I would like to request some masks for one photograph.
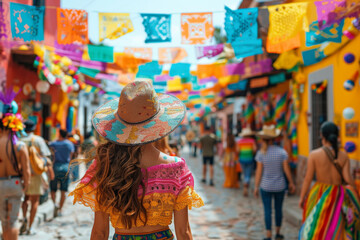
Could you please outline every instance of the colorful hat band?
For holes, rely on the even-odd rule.
[[[144,120],[139,122],[129,122],[120,117],[119,113],[117,110],[117,115],[121,121],[122,121],[127,124],[131,125],[135,125],[144,123],[151,120],[157,116],[157,115],[160,111],[160,107],[158,107],[157,112],[156,110],[155,114]]]

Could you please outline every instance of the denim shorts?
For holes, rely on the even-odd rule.
[[[23,190],[20,177],[16,177],[16,178],[0,180],[0,220],[4,229],[15,228],[19,213],[21,204],[21,199],[23,195]]]
[[[54,164],[54,168],[55,178],[54,180],[50,181],[50,188],[52,192],[56,192],[58,190],[58,186],[60,183],[60,191],[62,191],[67,192],[70,181],[70,180],[68,172],[69,168],[69,164],[67,163],[63,163],[65,164]]]
[[[214,156],[206,157],[208,156],[203,156],[203,165],[209,164],[210,165],[214,165]]]

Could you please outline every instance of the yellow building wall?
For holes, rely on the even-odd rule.
[[[311,73],[331,65],[333,65],[334,75],[333,97],[334,101],[334,119],[327,119],[331,121],[338,121],[340,126],[341,142],[343,147],[347,141],[353,141],[357,146],[357,150],[348,156],[355,160],[360,160],[360,136],[356,138],[345,136],[345,123],[350,122],[360,122],[360,94],[359,77],[355,81],[355,86],[352,91],[345,90],[343,86],[344,82],[352,77],[356,71],[359,71],[360,64],[359,60],[360,56],[360,34],[354,39],[352,40],[342,48],[332,55],[324,59],[319,63],[303,68],[306,78]],[[308,107],[309,103],[308,88],[307,80],[304,85],[304,91],[301,95],[301,112],[298,125],[298,147],[299,155],[308,156],[310,150],[309,139],[310,136],[308,124]],[[308,15],[309,23],[312,23],[317,18],[315,5],[309,1]],[[342,115],[343,110],[348,107],[352,107],[355,111],[355,117],[351,120],[345,120]],[[357,57],[353,64],[348,64],[343,60],[346,53],[352,53]],[[302,37],[303,46],[299,50],[299,54],[301,57],[301,51],[312,49],[305,47],[305,32]],[[351,24],[351,20],[347,19],[344,26],[344,30]]]

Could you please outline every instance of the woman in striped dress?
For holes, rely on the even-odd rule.
[[[339,131],[337,126],[331,122],[325,122],[321,127],[321,137],[323,147],[313,150],[309,155],[307,165],[307,170],[301,192],[299,204],[303,211],[303,224],[299,236],[299,240],[325,240],[360,239],[360,205],[354,182],[350,172],[350,162],[348,157],[345,152],[338,150],[338,143]],[[316,182],[311,189],[306,199],[307,193],[314,176],[316,176]]]

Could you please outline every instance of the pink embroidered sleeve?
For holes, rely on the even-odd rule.
[[[181,210],[187,207],[191,210],[193,206],[194,207],[198,208],[203,206],[204,204],[202,198],[195,192],[194,187],[194,179],[192,174],[185,163],[184,166],[181,177],[180,178],[180,190],[177,196],[174,209],[177,211]],[[185,162],[184,158],[181,160]]]

